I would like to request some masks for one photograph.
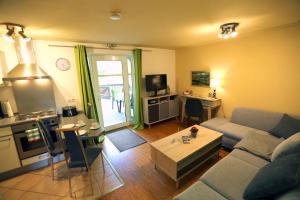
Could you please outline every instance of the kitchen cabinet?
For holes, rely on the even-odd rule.
[[[21,167],[17,151],[13,135],[10,127],[6,127],[4,128],[0,128],[0,134],[1,132],[0,141],[0,173],[1,173],[17,168]]]

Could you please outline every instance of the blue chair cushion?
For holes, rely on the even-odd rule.
[[[101,152],[102,150],[103,149],[96,147],[92,148],[86,148],[85,150],[86,158],[87,156],[88,165],[91,166],[92,164],[96,159]],[[70,161],[69,164],[69,168],[75,168],[82,167],[86,167],[85,161],[84,160],[80,161],[79,160],[77,161]]]
[[[276,196],[283,193],[293,189],[297,187],[300,183],[300,153],[280,157],[273,162],[272,162],[261,168],[256,175],[248,185],[244,192],[243,196],[245,200],[273,199]]]

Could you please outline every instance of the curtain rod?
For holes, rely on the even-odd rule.
[[[100,47],[86,46],[86,48],[96,49],[111,50],[120,50],[131,51],[135,48],[112,48],[104,47]],[[47,46],[52,47],[58,47],[69,48],[73,48],[76,46],[68,45],[56,45],[50,44]],[[152,50],[141,49],[143,50],[141,51],[148,52],[152,52]]]

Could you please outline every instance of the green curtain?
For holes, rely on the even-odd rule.
[[[92,83],[91,76],[88,64],[86,49],[86,47],[82,45],[79,45],[74,48],[77,71],[79,82],[81,101],[81,102],[83,106],[84,113],[94,119],[98,122],[99,122],[99,118],[98,114],[97,109]]]
[[[141,58],[142,50],[140,49],[135,49],[133,50],[134,78],[134,93],[133,91],[134,97],[134,124],[133,128],[136,129],[142,129],[144,128],[144,124],[142,108],[141,90],[142,80],[142,67]]]

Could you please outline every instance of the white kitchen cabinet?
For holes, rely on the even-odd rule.
[[[20,163],[16,147],[15,143],[10,127],[8,128],[0,128],[0,131],[1,133],[5,132],[6,134],[0,134],[2,135],[0,138],[0,173],[1,173],[17,168],[21,166]],[[7,133],[10,133],[9,136]]]

